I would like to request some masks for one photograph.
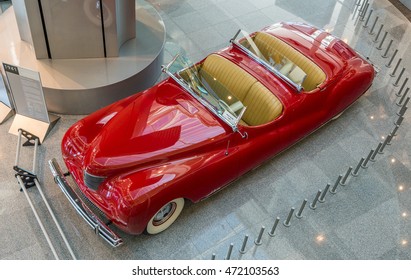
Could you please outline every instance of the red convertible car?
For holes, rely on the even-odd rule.
[[[121,245],[122,239],[108,226],[111,222],[118,228],[130,234],[156,234],[165,230],[175,221],[183,209],[185,200],[197,202],[213,194],[243,174],[259,165],[338,116],[371,87],[375,72],[374,67],[341,40],[322,30],[300,23],[280,23],[250,34],[240,30],[230,42],[228,47],[207,57],[198,63],[192,64],[178,56],[169,64],[162,68],[170,77],[151,88],[110,105],[86,117],[75,124],[67,131],[62,141],[62,154],[69,172],[64,174],[55,159],[48,161],[55,180],[77,211],[97,233],[113,246]],[[67,179],[68,174],[72,176],[72,180]]]

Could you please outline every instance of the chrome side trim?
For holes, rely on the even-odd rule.
[[[90,225],[97,235],[101,237],[113,247],[117,247],[123,244],[123,240],[115,233],[104,223],[99,219],[97,215],[92,212],[87,205],[83,202],[70,185],[67,181],[56,159],[54,158],[48,161],[50,169],[53,175],[55,182],[60,188],[79,215]]]

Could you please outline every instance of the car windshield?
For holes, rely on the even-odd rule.
[[[231,92],[206,70],[201,68],[201,64],[194,64],[188,59],[179,55],[177,55],[170,64],[162,69],[181,85],[187,89],[194,97],[235,130],[243,115],[246,109],[243,103]]]
[[[302,65],[305,60],[300,53],[279,39],[264,32],[256,32],[250,35],[249,33],[243,30],[239,30],[231,41],[236,46],[255,60],[264,66],[273,73],[289,84],[294,87],[299,91],[303,90],[303,84],[307,76],[306,72],[298,66]],[[295,58],[296,57],[300,58],[297,61]],[[290,57],[294,57],[293,61]]]

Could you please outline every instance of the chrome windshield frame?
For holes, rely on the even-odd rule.
[[[226,119],[210,104],[206,101],[200,97],[194,91],[189,85],[169,71],[169,67],[174,63],[179,56],[179,54],[178,54],[166,65],[162,65],[162,72],[166,73],[166,74],[174,80],[182,87],[187,91],[199,102],[204,106],[211,111],[220,119],[232,128],[233,132],[237,132],[238,130],[238,122],[239,120],[234,124],[230,122]],[[186,70],[189,67],[187,67],[178,71],[177,73],[179,73]],[[237,120],[237,116],[232,116],[235,117]]]
[[[257,62],[262,65],[268,70],[280,78],[288,84],[293,87],[300,93],[303,89],[302,85],[294,82],[286,76],[281,73],[276,69],[265,61],[257,56],[249,50],[236,41],[236,39],[241,32],[245,31],[241,29],[239,29],[235,35],[230,41],[231,44],[239,49],[243,52],[248,56]]]

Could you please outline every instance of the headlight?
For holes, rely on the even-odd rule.
[[[90,174],[85,171],[84,172],[84,184],[89,188],[96,191],[101,183],[106,179],[106,177],[96,176]]]

